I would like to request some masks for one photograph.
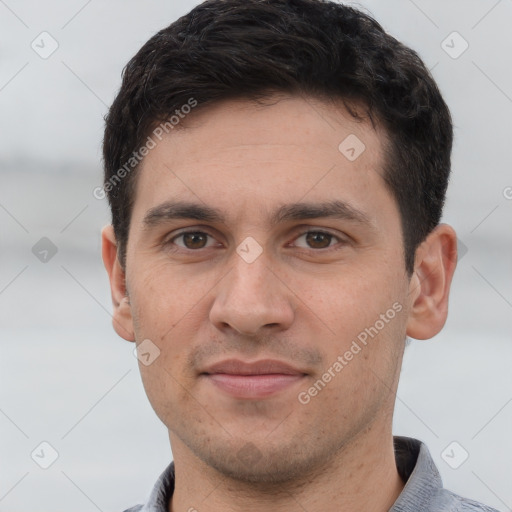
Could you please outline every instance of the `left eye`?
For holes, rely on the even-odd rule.
[[[297,241],[302,239],[310,246],[304,248],[323,249],[330,247],[333,239],[339,241],[341,240],[334,235],[326,232],[320,231],[309,231],[296,238]]]

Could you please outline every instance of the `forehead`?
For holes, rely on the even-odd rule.
[[[353,163],[361,153],[365,155],[358,164],[381,159],[383,146],[387,139],[387,133],[378,122],[374,128],[367,117],[364,105],[352,103],[351,110],[356,112],[357,118],[350,113],[341,100],[324,100],[312,97],[278,94],[258,101],[241,99],[227,100],[203,107],[199,106],[188,115],[184,116],[171,134],[176,143],[174,153],[177,159],[183,160],[183,152],[189,148],[181,147],[181,142],[194,143],[201,148],[201,152],[186,155],[191,161],[196,157],[203,158],[222,151],[239,147],[241,151],[247,151],[249,145],[265,145],[277,152],[280,145],[285,152],[294,146],[304,156],[319,157],[313,149],[326,150],[336,157],[342,155]],[[192,130],[193,139],[189,136]]]
[[[296,202],[307,197],[310,201],[349,199],[354,207],[380,195],[391,199],[382,177],[384,161],[383,150],[387,135],[378,125],[374,128],[369,121],[356,119],[339,103],[335,104],[308,97],[275,97],[262,103],[246,100],[231,100],[198,109],[183,120],[182,127],[163,137],[143,160],[139,173],[133,214],[135,218],[143,218],[148,209],[170,199],[183,198],[198,201],[227,211],[235,206],[255,213],[270,212],[276,204]]]

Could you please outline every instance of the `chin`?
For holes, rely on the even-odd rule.
[[[282,485],[293,481],[294,482],[304,475],[303,465],[289,458],[286,460],[275,460],[275,456],[271,458],[264,455],[256,462],[249,464],[234,457],[227,458],[224,453],[223,458],[212,458],[204,461],[224,476],[236,482],[254,485],[263,485],[267,487],[274,485]]]
[[[309,453],[305,448],[303,439],[283,444],[277,448],[269,443],[257,446],[251,442],[243,441],[236,446],[214,448],[211,444],[208,451],[194,449],[196,455],[206,464],[224,476],[236,482],[243,484],[249,484],[253,487],[260,485],[266,488],[273,486],[282,486],[289,483],[299,486],[301,480],[309,481],[312,469],[326,463],[330,459],[329,455],[322,453]]]

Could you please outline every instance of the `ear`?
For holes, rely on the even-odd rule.
[[[131,308],[128,296],[126,292],[125,273],[118,258],[117,244],[113,228],[110,224],[102,229],[102,258],[109,277],[110,283],[113,306],[113,326],[118,335],[128,341],[135,341]]]
[[[418,248],[416,252],[414,273],[411,279],[409,288],[410,306],[410,311],[406,332],[408,336],[417,339],[429,339],[439,333],[445,324],[448,312],[448,301],[451,282],[457,263],[457,239],[455,231],[449,226],[445,224],[440,224],[432,231]]]

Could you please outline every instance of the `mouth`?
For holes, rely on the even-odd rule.
[[[259,399],[271,396],[291,387],[304,379],[307,373],[284,362],[275,360],[263,360],[252,362],[246,362],[234,359],[218,362],[199,374],[200,376],[225,393],[235,398],[244,399]]]

